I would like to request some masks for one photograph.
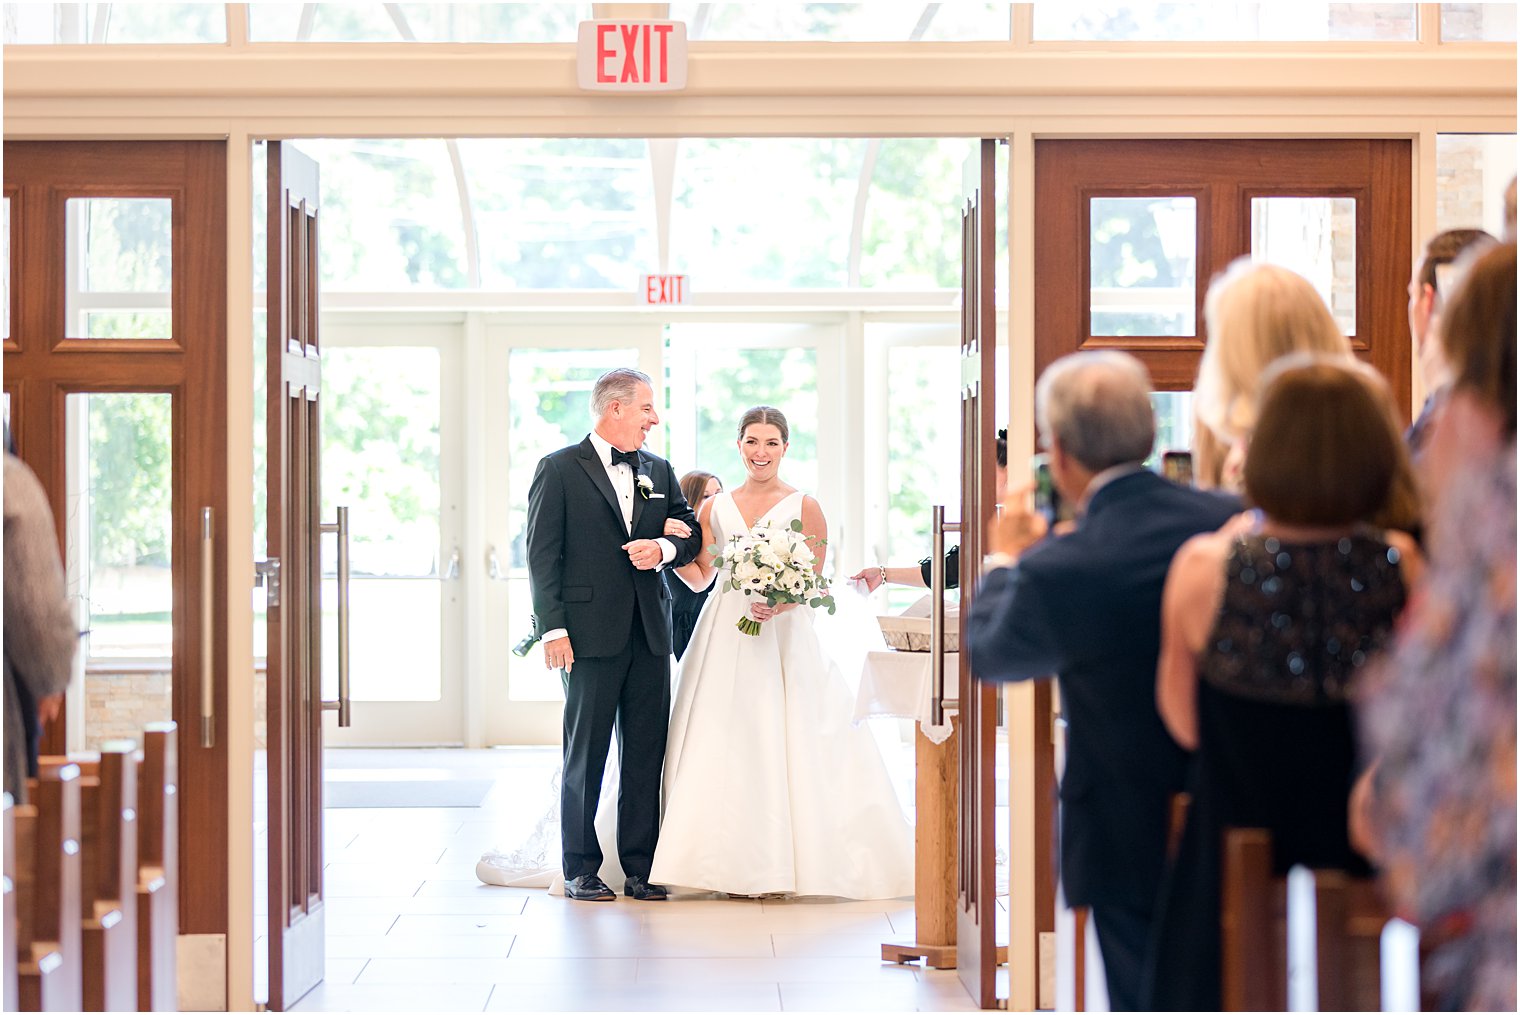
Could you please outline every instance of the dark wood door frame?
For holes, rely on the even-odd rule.
[[[12,424],[20,454],[37,473],[50,497],[62,545],[66,510],[65,408],[68,395],[81,392],[164,392],[172,395],[172,562],[173,604],[172,711],[179,728],[179,923],[181,935],[226,935],[228,928],[228,694],[227,385],[227,261],[226,142],[217,141],[7,142],[4,149],[5,194],[12,199],[12,336],[5,341],[5,387],[12,397]],[[171,336],[168,340],[84,339],[66,336],[66,200],[77,197],[165,197],[171,199]],[[212,613],[209,644],[203,636],[201,513],[212,509]],[[211,722],[202,737],[201,667],[206,653],[212,666]],[[62,720],[50,726],[42,745],[44,753],[65,752]]]

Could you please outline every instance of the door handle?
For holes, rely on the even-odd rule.
[[[339,727],[351,727],[349,628],[350,617],[349,596],[350,579],[348,506],[339,506],[337,510],[337,523],[322,523],[320,532],[337,534],[338,539],[337,580],[338,696],[337,701],[321,700],[322,711],[337,711]]]
[[[215,600],[214,577],[214,508],[204,506],[201,513],[201,608],[200,739],[202,748],[212,748],[215,744],[214,652],[214,608]]]
[[[443,576],[444,581],[456,580],[460,577],[461,555],[460,549],[456,546],[451,553],[447,567]]]
[[[930,574],[931,621],[930,636],[931,684],[931,721],[934,726],[944,725],[947,710],[959,710],[959,698],[945,698],[945,659],[944,640],[945,616],[944,597],[946,588],[944,536],[946,532],[960,532],[960,523],[946,523],[944,505],[934,505],[931,510],[931,526],[932,536]]]
[[[499,556],[495,546],[488,547],[487,554],[487,571],[489,580],[500,581],[506,580],[506,576],[501,566]]]

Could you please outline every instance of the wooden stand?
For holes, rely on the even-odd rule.
[[[957,802],[959,798],[959,737],[957,728],[942,744],[934,744],[920,732],[916,733],[915,944],[882,944],[882,960],[901,964],[922,959],[928,968],[951,969],[956,967],[956,942]]]

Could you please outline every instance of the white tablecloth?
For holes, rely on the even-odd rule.
[[[933,725],[931,713],[932,689],[930,654],[925,652],[886,651],[870,651],[866,656],[858,693],[854,718],[857,722],[872,718],[885,717],[911,718],[917,721],[924,736],[936,744],[944,742],[953,731],[948,719],[941,725]],[[959,678],[958,654],[946,654],[945,669],[947,685],[954,687]]]

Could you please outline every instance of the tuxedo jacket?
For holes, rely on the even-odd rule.
[[[575,656],[591,658],[616,655],[628,645],[633,623],[641,623],[647,646],[658,656],[671,652],[669,592],[659,572],[636,570],[622,546],[634,539],[668,538],[677,549],[670,568],[688,564],[701,551],[701,529],[668,461],[641,450],[635,480],[631,534],[625,527],[622,511],[605,466],[589,437],[540,460],[529,490],[526,542],[535,631],[540,635],[560,628],[568,631]],[[687,539],[664,535],[666,518],[678,518],[692,529]],[[639,488],[637,476],[647,476],[653,485],[648,497]]]
[[[1183,790],[1186,755],[1165,730],[1155,702],[1162,591],[1170,563],[1182,543],[1195,534],[1215,530],[1241,508],[1233,498],[1180,487],[1146,470],[1117,477],[1097,491],[1073,533],[1048,539],[1027,551],[1013,567],[991,571],[976,596],[966,622],[972,670],[982,680],[1015,681],[1058,675],[1067,730],[1065,767],[1060,787],[1062,882],[1069,906],[1123,904],[1152,909],[1162,876],[1171,796]]]

